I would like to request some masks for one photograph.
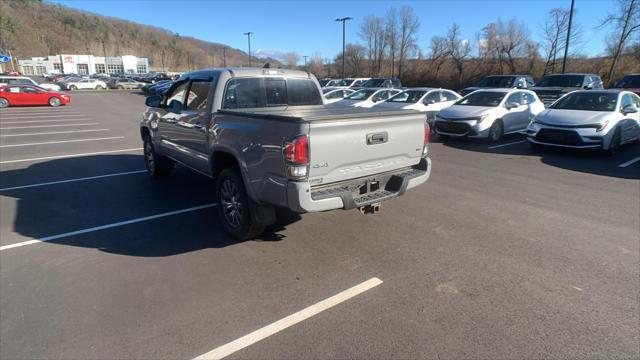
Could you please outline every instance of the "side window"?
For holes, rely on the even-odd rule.
[[[440,92],[438,91],[432,91],[426,96],[423,102],[426,105],[432,104],[440,102]]]
[[[525,93],[526,101],[527,99],[527,104],[532,104],[537,101],[536,97],[532,94],[528,93]]]
[[[211,81],[200,81],[194,80],[191,85],[187,99],[187,104],[186,108],[189,110],[202,112],[206,110],[207,105],[207,101],[209,94],[211,86]]]
[[[632,95],[626,94],[622,96],[620,109],[624,109],[626,107],[630,105],[633,105],[634,103],[632,100],[631,96]]]
[[[449,91],[442,91],[443,102],[444,101],[454,101],[458,99],[459,98]]]
[[[22,87],[21,90],[22,93],[34,94],[37,93],[37,90],[30,87]]]
[[[228,81],[222,105],[223,109],[253,108],[265,106],[264,89],[261,78],[236,78]]]
[[[183,109],[185,95],[188,84],[188,82],[186,82],[173,89],[173,90],[168,97],[166,101],[167,106],[173,109],[178,110]]]
[[[505,104],[510,104],[514,103],[518,105],[519,106],[523,104],[522,101],[522,94],[521,92],[518,92],[511,94],[507,99]]]
[[[636,108],[640,109],[640,97],[638,96],[633,96],[632,94],[632,99],[636,107]]]
[[[594,77],[594,82],[595,80],[594,87],[595,88],[603,88],[602,82],[600,78],[601,77]]]
[[[388,97],[388,91],[379,91],[379,92],[375,94],[372,98],[373,103],[374,102],[378,102],[384,100],[386,100]]]
[[[21,88],[19,87],[9,87],[11,88],[7,88],[5,91],[13,93],[19,93],[21,92]]]

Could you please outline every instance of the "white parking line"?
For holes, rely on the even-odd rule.
[[[195,360],[210,359],[221,359],[283,330],[300,322],[320,313],[369,290],[383,283],[383,281],[375,277],[364,282],[308,307],[253,332],[236,340],[221,346],[211,351],[196,357]]]
[[[44,142],[37,143],[15,144],[4,145],[0,145],[0,148],[18,147],[27,146],[32,146],[43,145],[54,144],[67,143],[78,142],[97,141],[106,140],[119,139],[123,139],[125,136],[118,136],[116,137],[91,138],[87,139],[78,139],[58,141]]]
[[[633,164],[639,161],[640,161],[640,157],[636,157],[636,158],[630,160],[626,162],[619,165],[619,167],[624,168]]]
[[[54,125],[41,125],[22,127],[0,127],[0,130],[24,129],[37,128],[58,127],[79,126],[83,126],[98,125],[99,123],[95,122],[97,123],[90,123],[74,124]]]
[[[33,114],[27,114],[24,116],[14,116],[0,117],[0,120],[13,120],[29,118],[51,118],[70,117],[74,117],[85,116],[87,115],[76,113],[68,113],[70,114],[59,115],[55,115]]]
[[[5,191],[24,189],[38,187],[60,184],[73,182],[77,182],[97,179],[113,177],[135,174],[144,173],[148,170],[139,170],[137,171],[133,171],[117,173],[87,177],[69,179],[65,180],[45,182],[41,183],[31,184],[4,188],[0,188],[0,192]]]
[[[44,157],[23,159],[13,160],[0,161],[0,164],[16,163],[21,162],[29,162],[33,161],[46,160],[66,158],[72,158],[86,156],[98,155],[105,154],[126,152],[137,151],[142,150],[142,148],[131,148],[129,149],[116,150],[99,152],[85,153],[77,154],[63,155]]]
[[[0,137],[12,137],[25,136],[42,135],[63,134],[76,133],[95,132],[104,131],[108,131],[111,129],[90,129],[88,130],[75,130],[69,131],[47,132],[35,133],[13,134],[0,134]]]
[[[493,149],[502,147],[509,146],[517,144],[524,143],[527,141],[525,140],[519,140],[521,141],[516,141],[514,142],[497,145],[491,146],[487,148],[489,149]]]
[[[91,118],[76,118],[72,119],[63,119],[43,120],[36,120],[16,121],[12,121],[6,122],[4,121],[0,122],[1,125],[10,124],[15,124],[36,123],[57,122],[83,121],[81,120],[91,120]]]
[[[69,232],[46,237],[3,246],[0,246],[0,251],[2,251],[14,248],[51,241],[64,238],[98,231],[122,226],[142,222],[165,217],[198,210],[212,207],[218,205],[215,203],[212,203],[193,207],[174,211],[167,212],[149,216],[123,221],[105,225]]]

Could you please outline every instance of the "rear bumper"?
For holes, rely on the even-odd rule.
[[[351,209],[387,200],[401,195],[408,190],[426,182],[430,176],[431,170],[431,158],[423,158],[419,164],[411,168],[401,169],[396,172],[380,174],[319,188],[312,188],[308,182],[289,182],[287,188],[288,207],[293,211],[300,212],[315,212],[339,209]],[[379,189],[361,194],[357,193],[359,189],[372,183],[378,183]]]

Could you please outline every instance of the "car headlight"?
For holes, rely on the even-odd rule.
[[[608,124],[609,121],[607,120],[600,124],[596,125],[597,126],[599,127],[596,127],[596,132],[600,132],[600,131],[604,130],[604,129]]]
[[[477,124],[479,124],[485,120],[489,115],[490,114],[484,114],[484,115],[474,118],[477,122]]]

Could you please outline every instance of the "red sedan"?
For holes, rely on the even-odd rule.
[[[61,92],[51,91],[35,86],[27,85],[13,85],[0,87],[0,108],[5,108],[9,106],[40,105],[49,105],[53,107],[69,104],[70,100],[70,96]]]

